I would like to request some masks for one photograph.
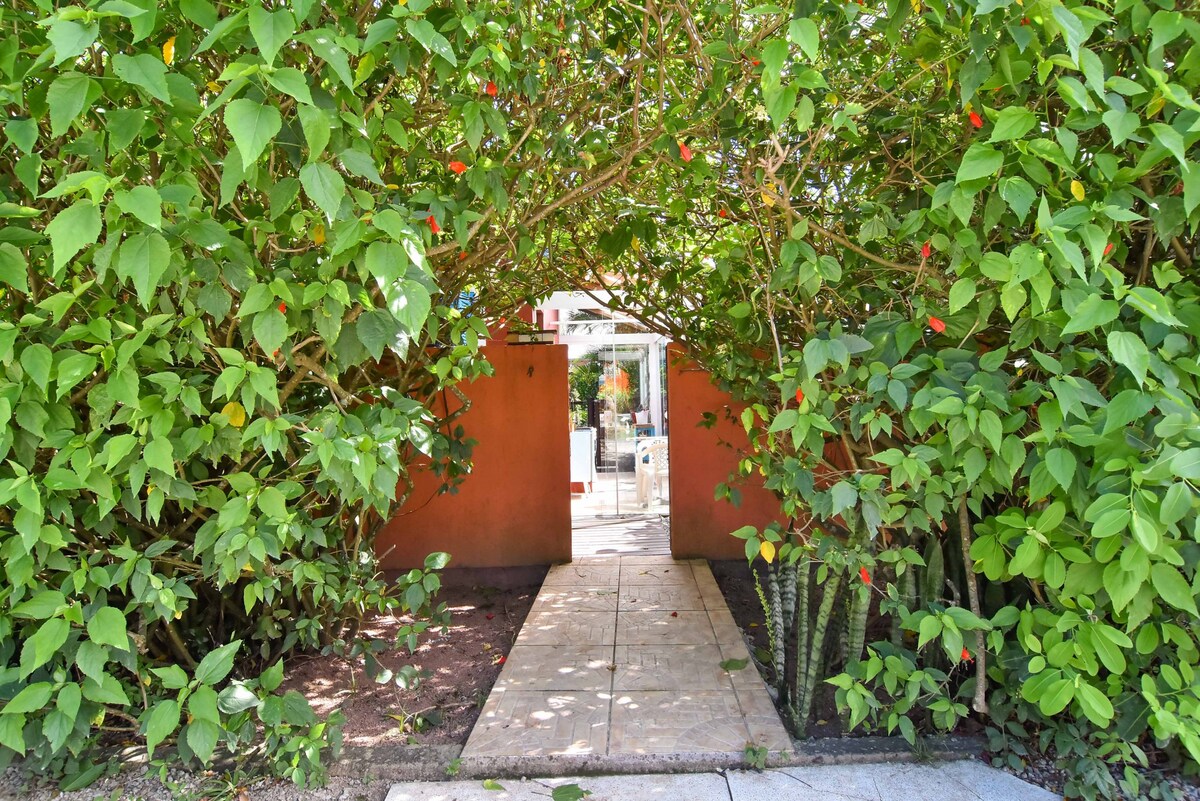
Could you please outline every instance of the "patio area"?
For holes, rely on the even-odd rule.
[[[793,747],[759,675],[750,662],[747,647],[705,560],[674,561],[668,556],[587,557],[551,569],[463,752],[463,757],[580,754],[742,753],[749,743],[779,752]],[[725,660],[746,660],[739,670],[721,668]]]

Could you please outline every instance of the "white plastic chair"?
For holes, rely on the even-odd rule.
[[[635,461],[637,485],[637,501],[640,506],[648,507],[652,495],[661,500],[663,481],[669,477],[669,466],[668,443],[664,440],[656,440],[639,442],[635,455]]]

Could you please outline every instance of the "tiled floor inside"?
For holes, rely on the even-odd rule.
[[[464,750],[463,756],[505,756],[567,754],[742,752],[750,742],[777,752],[793,746],[752,663],[740,632],[705,561],[675,561],[669,556],[585,557],[551,569]],[[745,669],[727,671],[721,667],[722,660],[748,660]]]

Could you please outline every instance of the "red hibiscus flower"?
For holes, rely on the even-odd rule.
[[[961,658],[963,661],[970,662],[974,660],[970,653],[966,647],[964,647],[961,654]]]
[[[1110,255],[1114,249],[1114,245],[1112,243],[1108,243],[1105,247],[1103,253],[1104,257]]]
[[[693,156],[689,147],[682,142],[679,143],[680,157],[685,162],[690,162]]]
[[[456,174],[461,174],[468,168],[462,161],[451,161],[448,165],[449,169]]]
[[[798,404],[804,400],[804,394],[802,390],[798,388],[795,393],[795,397]]]
[[[861,567],[859,572],[860,578],[865,585],[871,585],[871,577],[866,567]]]
[[[726,209],[723,209],[719,210],[718,215],[721,218],[727,218],[728,215]]]
[[[433,215],[429,215],[426,221],[429,225],[432,233],[437,235],[441,230]]]
[[[281,313],[286,313],[287,309],[286,303],[281,302],[278,307],[278,308]]]
[[[931,254],[931,243],[927,240],[923,245],[921,249],[921,257],[924,259],[928,259]]]
[[[932,316],[928,318],[928,325],[937,333],[943,333],[946,329],[945,323],[939,318]]]
[[[496,97],[498,92],[497,87],[495,83],[491,81],[487,81],[484,87],[484,91],[488,96],[492,97]]]
[[[976,128],[982,128],[984,123],[982,118],[976,111],[971,111],[969,114],[969,119],[972,126]]]

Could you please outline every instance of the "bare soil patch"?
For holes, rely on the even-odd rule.
[[[509,587],[489,584],[485,571],[447,571],[443,576],[443,587],[437,599],[448,604],[452,619],[448,630],[434,629],[423,634],[413,654],[403,644],[378,654],[379,662],[398,676],[401,666],[412,665],[423,675],[416,688],[406,689],[393,681],[379,685],[368,676],[362,662],[329,655],[304,655],[289,660],[284,690],[296,689],[306,696],[320,715],[340,708],[347,719],[344,729],[345,744],[363,746],[383,743],[438,744],[465,743],[539,589],[543,574],[519,576]],[[373,616],[363,621],[362,633],[394,642],[399,628],[412,618],[389,614]]]

